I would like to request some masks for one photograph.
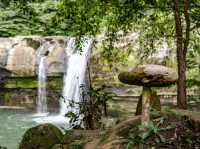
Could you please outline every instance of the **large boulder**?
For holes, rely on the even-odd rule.
[[[31,128],[28,130],[26,132],[23,137],[23,138],[19,146],[19,149],[49,149],[55,145],[61,143],[61,141],[63,137],[63,135],[60,129],[51,124],[44,124]]]
[[[151,64],[148,64],[144,65],[139,65],[132,70],[127,72],[124,72],[120,73],[118,77],[121,82],[132,85],[136,85],[150,87],[158,87],[167,86],[176,82],[178,77],[176,72],[174,69],[166,67],[166,66]]]

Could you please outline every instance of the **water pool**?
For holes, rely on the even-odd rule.
[[[19,111],[4,110],[0,109],[0,146],[7,147],[7,149],[17,149],[20,141],[21,141],[23,135],[27,129],[36,125],[36,124],[32,119],[32,113],[23,112]]]

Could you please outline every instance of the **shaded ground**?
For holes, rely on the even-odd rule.
[[[179,148],[192,149],[200,149],[200,112],[181,111],[171,110],[166,112],[163,116],[155,118],[151,124],[144,130],[139,124],[139,117],[132,118],[128,120],[124,121],[105,133],[103,136],[95,138],[91,141],[90,141],[85,145],[85,149],[123,149],[142,148],[146,149],[150,148],[163,149],[175,149]]]
[[[122,136],[127,139],[128,139],[124,146],[130,149],[133,145],[142,146],[145,148],[148,148],[153,147],[159,149],[163,148],[163,149],[167,148],[170,149],[185,148],[189,149],[190,148],[200,148],[200,131],[199,127],[200,121],[195,120],[191,120],[190,117],[186,116],[179,117],[175,116],[168,116],[166,117],[162,117],[154,120],[153,123],[148,126],[147,131],[146,129],[144,134],[138,127],[136,127],[131,129],[128,133],[128,138],[126,133]]]

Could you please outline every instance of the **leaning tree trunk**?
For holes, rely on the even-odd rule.
[[[189,9],[189,0],[185,0],[184,3],[184,14],[186,26],[185,33],[185,39],[183,36],[183,28],[181,18],[181,13],[179,0],[174,0],[175,21],[176,31],[176,36],[177,52],[178,70],[178,75],[177,92],[177,103],[178,107],[182,109],[186,109],[187,108],[186,83],[186,58],[187,50],[189,42],[190,24],[188,9]]]

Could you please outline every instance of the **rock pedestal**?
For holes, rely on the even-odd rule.
[[[156,91],[152,90],[151,91],[150,102],[150,106],[151,108],[156,110],[157,111],[161,111],[161,104],[159,96],[157,95]],[[140,95],[136,110],[136,115],[141,115],[142,113],[142,95]]]
[[[150,107],[151,105],[153,106],[156,102],[158,106],[156,109],[161,111],[160,101],[158,97],[154,98],[153,97],[153,93],[151,89],[151,87],[164,87],[172,84],[176,82],[178,77],[176,71],[171,68],[166,67],[161,65],[149,64],[145,64],[147,65],[139,65],[130,71],[120,73],[118,77],[120,81],[126,84],[134,85],[143,86],[143,90],[142,92],[141,99],[142,101],[139,100],[137,108],[136,114],[142,114],[142,124],[146,125],[149,123],[150,119]],[[141,106],[142,108],[139,107]]]

